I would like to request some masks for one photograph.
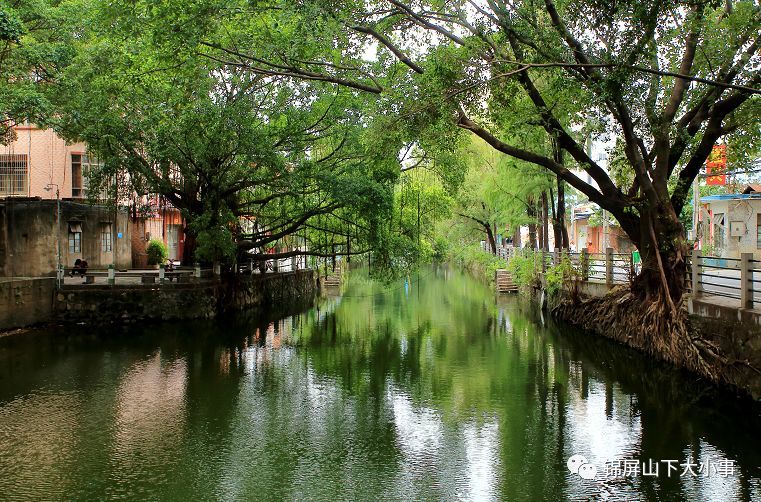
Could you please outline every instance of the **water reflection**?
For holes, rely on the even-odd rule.
[[[175,445],[183,443],[185,419],[187,367],[184,358],[174,358],[169,361],[162,361],[161,353],[158,351],[146,360],[137,362],[126,371],[116,390],[116,406],[113,427],[113,452],[111,456],[111,464],[115,483],[120,486],[126,482],[124,478],[146,470],[159,474],[175,462]],[[148,469],[146,464],[153,466]]]
[[[276,319],[244,319],[213,324],[165,325],[113,335],[40,333],[33,337],[0,340],[0,493],[10,499],[48,498],[217,499],[460,499],[555,500],[591,497],[609,499],[761,500],[761,445],[758,408],[720,397],[713,388],[608,342],[552,323],[509,297],[496,299],[489,289],[459,274],[433,269],[408,278],[406,283],[382,285],[356,274],[341,296],[323,298],[309,311]],[[605,463],[620,459],[693,461],[706,458],[735,462],[734,475],[605,478]],[[598,468],[598,478],[589,481],[567,471],[566,460],[579,453]]]

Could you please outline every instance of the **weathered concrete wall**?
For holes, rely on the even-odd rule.
[[[0,330],[22,327],[50,321],[53,317],[53,298],[55,290],[55,278],[27,278],[26,279],[0,280]]]
[[[687,301],[688,309],[689,314],[701,317],[720,320],[729,323],[742,322],[750,325],[761,326],[761,312],[754,310],[736,308],[730,306],[718,305],[705,298],[695,298],[689,297]]]
[[[690,315],[690,323],[693,331],[693,335],[709,341],[720,349],[722,354],[729,362],[732,370],[728,380],[738,387],[746,390],[756,399],[761,400],[761,375],[751,368],[761,369],[761,326],[754,322],[741,321],[723,318],[713,318],[694,315]]]
[[[721,382],[750,395],[755,399],[761,400],[761,320],[761,314],[756,311],[736,308],[714,304],[706,299],[687,298],[690,336],[718,349],[722,362],[720,373],[712,376]],[[587,298],[602,298],[609,291],[605,283],[583,283],[578,291]],[[641,350],[631,338],[612,331],[598,330],[590,326],[583,326],[588,330],[604,337],[613,339]],[[573,308],[562,308],[558,310],[553,307],[552,311],[562,320],[572,324],[579,324],[573,315],[568,316],[566,311],[574,312]],[[564,292],[564,296],[568,296],[569,292]]]
[[[608,286],[605,282],[591,281],[582,281],[579,286],[580,293],[590,296],[600,297],[605,295],[611,288],[611,286]]]
[[[86,259],[90,268],[105,268],[113,262],[112,252],[102,252],[101,235],[104,226],[111,224],[112,233],[122,233],[122,239],[112,236],[112,247],[116,252],[116,264],[119,269],[131,266],[130,224],[126,212],[119,212],[114,228],[114,210],[107,207],[67,201],[61,201],[60,229],[57,228],[56,214],[57,204],[55,200],[24,199],[20,200],[7,199],[0,204],[0,277],[27,277],[54,276],[57,258],[57,248],[60,242],[62,262],[65,267],[72,267],[77,258]],[[69,253],[69,228],[72,223],[80,224],[82,231],[80,253]]]
[[[68,286],[55,296],[55,317],[59,322],[101,325],[120,323],[134,323],[150,320],[166,320],[212,318],[222,313],[251,308],[268,309],[313,299],[315,288],[312,270],[286,273],[232,277],[224,281],[210,281],[201,283],[121,286],[116,287]]]

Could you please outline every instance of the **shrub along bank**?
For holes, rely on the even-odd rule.
[[[476,277],[490,284],[494,283],[496,270],[505,268],[505,264],[504,260],[485,251],[478,244],[473,245],[454,247],[449,250],[449,261],[456,266],[467,271]]]

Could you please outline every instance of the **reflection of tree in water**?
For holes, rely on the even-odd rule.
[[[686,460],[686,451],[699,458],[702,437],[721,455],[742,461],[741,498],[749,499],[748,478],[759,476],[746,466],[760,465],[756,441],[738,440],[737,425],[744,423],[748,430],[758,430],[758,417],[733,413],[723,406],[716,421],[715,390],[611,342],[568,330],[551,322],[544,329],[532,310],[519,308],[512,302],[495,304],[490,290],[478,291],[470,281],[453,274],[449,282],[427,277],[408,295],[394,289],[377,296],[375,286],[364,284],[365,292],[355,288],[323,322],[301,328],[297,342],[306,361],[317,374],[335,376],[344,390],[355,397],[371,399],[378,407],[389,387],[405,390],[417,407],[433,407],[449,425],[461,431],[467,424],[498,420],[500,433],[501,493],[508,498],[541,497],[599,489],[598,485],[569,484],[565,462],[574,451],[588,448],[592,425],[579,432],[579,421],[591,416],[604,427],[596,435],[615,434],[614,443],[618,457]],[[663,477],[638,481],[635,487],[613,483],[603,488],[613,493],[640,490],[649,497],[665,493],[692,493],[694,481]],[[712,493],[709,487],[698,489],[698,493]]]
[[[751,466],[761,466],[761,442],[755,433],[761,426],[761,405],[745,400],[734,399],[726,392],[685,372],[680,372],[665,364],[654,361],[632,350],[564,325],[552,325],[553,332],[562,332],[562,336],[555,335],[573,360],[581,363],[593,379],[606,383],[610,396],[607,400],[613,408],[629,408],[628,414],[641,420],[641,438],[634,455],[644,459],[678,459],[680,463],[686,461],[690,454],[694,460],[710,455],[716,458],[737,459],[738,478],[727,483],[738,482],[737,499],[751,500],[749,481],[755,477],[757,485],[761,486],[761,472],[758,468],[754,473]],[[698,479],[676,476],[660,478],[642,478],[641,489],[649,497],[653,498],[664,491],[682,493],[700,493],[700,497],[715,498],[717,487],[710,484],[722,484],[718,478]],[[725,491],[722,487],[718,492],[720,499]],[[703,451],[706,445],[710,445],[709,451]]]
[[[30,420],[47,401],[53,405],[61,399],[17,400],[43,386],[57,396],[77,392],[78,417],[98,416],[97,426],[77,428],[77,441],[63,444],[54,433],[45,437],[71,458],[80,458],[76,468],[56,466],[68,479],[81,481],[91,499],[107,491],[109,479],[121,479],[120,490],[185,498],[247,498],[264,492],[273,498],[377,498],[400,499],[445,498],[456,492],[465,498],[558,499],[608,494],[614,497],[711,499],[726,494],[749,501],[759,489],[759,439],[743,431],[759,431],[759,415],[753,408],[720,398],[716,391],[619,345],[537,318],[537,312],[503,297],[496,300],[491,290],[457,273],[434,271],[410,277],[407,288],[352,279],[341,297],[325,297],[314,307],[298,315],[242,316],[230,320],[153,326],[100,337],[67,333],[66,338],[42,337],[3,344],[6,356],[14,360],[13,371],[3,369],[0,396],[17,408],[0,404],[9,424]],[[736,459],[740,475],[721,487],[716,480],[665,478],[627,483],[583,482],[569,474],[564,463],[572,453],[682,460],[707,454]],[[111,452],[123,450],[134,456],[161,447],[165,466],[132,462],[133,470],[118,470]],[[114,436],[109,431],[126,419],[147,424]],[[136,405],[144,401],[148,404],[145,417]],[[36,472],[52,473],[50,466],[39,465]],[[68,420],[72,414],[60,413],[54,420]],[[94,481],[90,472],[107,473]],[[117,405],[120,393],[130,399]]]

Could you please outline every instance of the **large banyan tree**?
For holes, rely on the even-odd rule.
[[[721,140],[736,142],[735,154],[756,153],[759,133],[759,28],[761,10],[754,2],[664,1],[643,2],[458,0],[442,2],[389,0],[338,2],[259,2],[248,9],[278,12],[268,20],[279,28],[277,34],[261,15],[246,23],[243,14],[231,18],[237,28],[208,37],[204,42],[214,56],[260,74],[277,73],[300,79],[327,81],[372,94],[385,94],[399,120],[430,133],[448,121],[483,138],[495,149],[553,172],[613,216],[642,253],[645,266],[634,287],[646,297],[668,291],[671,301],[679,301],[685,289],[685,259],[688,249],[679,215],[689,197],[692,183],[713,146]],[[590,156],[574,125],[590,126],[599,134],[620,137],[627,170],[617,180]],[[528,148],[515,133],[509,141],[500,136],[514,105],[522,115],[519,126],[541,130],[574,161],[567,167],[552,156]],[[284,51],[265,49],[282,46],[289,36],[305,44],[329,37],[337,48],[327,53],[315,42],[312,58],[301,60]],[[569,167],[585,171],[591,182],[573,172]],[[378,52],[373,60],[365,56],[370,49]]]
[[[229,30],[207,34],[203,41],[210,55],[258,74],[276,74],[309,81],[331,82],[367,95],[380,94],[390,124],[423,137],[446,136],[457,128],[475,133],[498,151],[550,171],[614,216],[641,253],[644,267],[630,291],[608,297],[608,307],[576,313],[596,320],[599,329],[614,330],[629,316],[628,332],[642,346],[674,358],[687,358],[692,367],[704,366],[704,358],[687,338],[682,315],[675,315],[686,288],[686,260],[690,249],[679,216],[690,197],[690,187],[716,142],[728,142],[735,161],[758,152],[761,7],[754,1],[625,0],[614,2],[591,0],[411,0],[279,1],[241,3],[235,12],[226,16]],[[618,140],[621,154],[613,175],[591,156],[584,144],[590,133]],[[550,155],[521,140],[521,131],[540,131],[561,155]],[[308,55],[284,48],[288,40],[296,47],[310,47]]]
[[[97,172],[90,172],[91,193],[107,189],[118,202],[132,197],[139,202],[146,194],[157,194],[182,211],[187,226],[184,262],[243,259],[261,260],[299,255],[326,256],[362,254],[373,248],[393,200],[393,186],[401,171],[395,150],[374,139],[378,135],[365,119],[366,99],[359,100],[353,91],[334,86],[330,88],[276,74],[255,73],[207,54],[198,33],[214,28],[214,20],[201,11],[184,12],[181,5],[91,3],[83,18],[88,28],[78,42],[76,60],[60,78],[53,94],[60,111],[57,126],[68,138],[84,140],[104,164]]]

